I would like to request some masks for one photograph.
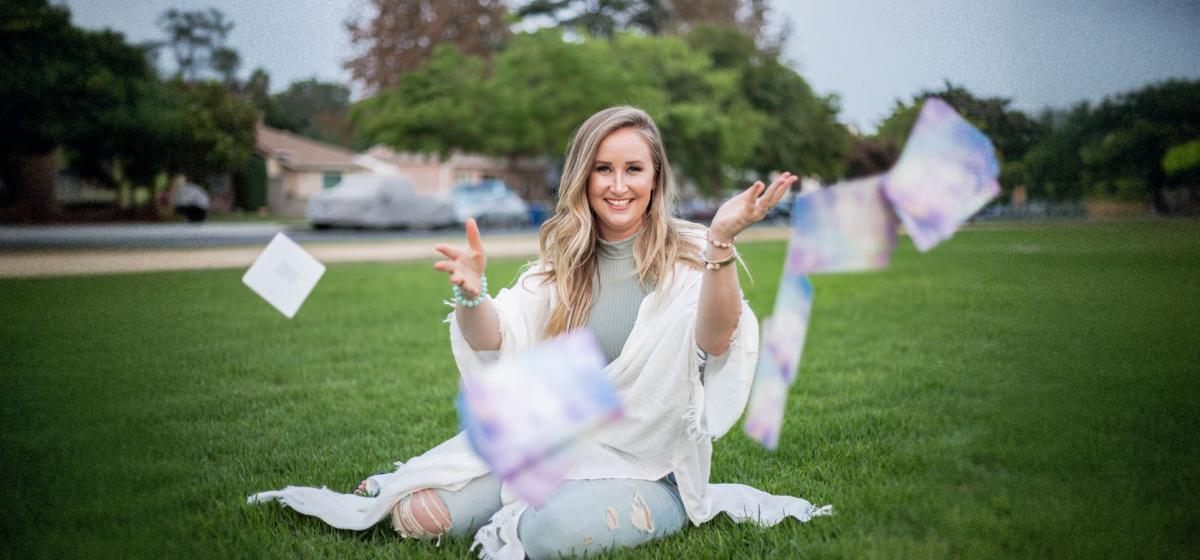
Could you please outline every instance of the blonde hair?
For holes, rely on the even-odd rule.
[[[575,132],[568,148],[554,214],[541,226],[539,243],[543,270],[536,274],[556,287],[558,295],[545,329],[545,337],[555,336],[579,327],[586,321],[592,304],[592,284],[596,276],[596,247],[598,234],[594,216],[588,202],[587,187],[598,146],[609,135],[619,130],[631,129],[640,134],[651,150],[655,180],[641,232],[634,244],[634,254],[639,282],[652,282],[657,289],[669,281],[675,265],[680,262],[701,269],[700,246],[694,238],[703,236],[703,227],[671,217],[678,190],[658,128],[647,113],[635,107],[618,106],[602,110],[588,118]]]

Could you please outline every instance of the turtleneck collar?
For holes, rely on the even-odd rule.
[[[634,243],[641,234],[641,229],[638,232],[621,241],[611,242],[597,238],[597,253],[600,258],[610,260],[631,259],[634,255],[633,251]]]

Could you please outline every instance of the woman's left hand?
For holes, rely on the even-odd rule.
[[[718,210],[712,220],[710,230],[713,240],[724,243],[731,241],[749,226],[762,220],[790,189],[799,178],[789,172],[784,172],[773,181],[770,186],[765,186],[761,181],[757,181],[746,190],[724,203]]]

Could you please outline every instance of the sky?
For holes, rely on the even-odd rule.
[[[1064,108],[1083,100],[1093,101],[1171,77],[1200,79],[1200,0],[842,0],[773,1],[774,26],[788,19],[793,30],[784,55],[821,95],[837,94],[842,108],[841,119],[871,132],[899,98],[907,100],[922,90],[939,88],[947,79],[979,95],[1011,98],[1017,109],[1035,112],[1045,107]],[[290,82],[309,78],[350,83],[342,63],[353,54],[344,22],[366,10],[366,0],[52,0],[70,6],[75,24],[89,29],[110,28],[124,33],[132,43],[163,38],[156,22],[165,10],[219,8],[235,25],[228,42],[243,56],[243,76],[260,65],[270,73],[273,91],[283,90]]]

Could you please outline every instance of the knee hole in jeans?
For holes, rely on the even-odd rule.
[[[406,538],[423,539],[438,537],[450,529],[452,522],[449,511],[443,500],[437,495],[433,489],[424,489],[413,493],[403,499],[395,505],[392,511],[393,523],[394,528]]]

